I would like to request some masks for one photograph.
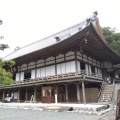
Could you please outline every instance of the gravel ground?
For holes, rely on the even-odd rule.
[[[0,120],[98,120],[102,117],[97,115],[93,115],[78,113],[62,112],[47,112],[45,111],[43,112],[36,110],[37,111],[33,110],[26,110],[20,109],[4,108],[0,108]]]

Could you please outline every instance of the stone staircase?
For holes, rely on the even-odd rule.
[[[111,102],[112,100],[112,96],[113,88],[113,84],[104,84],[102,90],[101,89],[101,94],[99,98],[98,102]]]

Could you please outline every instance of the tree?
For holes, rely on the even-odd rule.
[[[11,70],[12,66],[16,63],[15,62],[11,60],[9,61],[3,61],[1,58],[0,60],[0,84],[3,85],[8,85],[13,83],[14,82],[12,78],[13,76],[12,72],[11,74]],[[7,63],[9,64],[6,64]]]
[[[13,83],[14,82],[12,78],[13,77],[12,70],[12,66],[16,65],[14,64],[16,63],[12,60],[6,61],[2,61],[4,60],[0,59],[0,84],[3,85],[8,85]],[[0,44],[0,50],[4,50],[4,49],[8,48],[8,45],[6,44]],[[2,22],[0,19],[0,24],[1,26]],[[2,38],[1,36],[0,38]]]
[[[103,28],[102,29],[104,37],[105,40],[108,46],[113,50],[120,56],[120,33],[116,32],[117,31],[116,28],[105,27]]]

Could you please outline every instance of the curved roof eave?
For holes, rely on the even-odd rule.
[[[4,57],[3,56],[3,60],[8,60],[15,59],[28,54],[42,49],[48,47],[59,43],[67,39],[68,38],[72,37],[74,35],[80,31],[87,27],[86,21],[83,22],[78,24],[62,31],[46,38],[33,43],[24,47],[23,47],[20,49],[16,51],[15,51],[12,53]]]
[[[110,54],[111,54],[116,57],[117,61],[119,61],[118,63],[120,63],[120,57],[120,56],[117,55],[105,42],[104,40],[103,42],[103,40],[96,30],[93,24],[90,24],[90,29],[91,27],[94,32],[95,36],[97,36],[97,37],[99,41],[103,46],[109,53]]]

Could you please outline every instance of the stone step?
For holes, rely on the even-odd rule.
[[[111,90],[112,92],[112,89],[103,89],[103,91],[110,91]]]
[[[104,88],[112,88],[114,86],[104,86]]]
[[[112,89],[112,87],[104,87],[104,89]]]
[[[111,84],[106,84],[103,86],[114,86]]]
[[[110,91],[105,91],[101,94],[103,95],[104,94],[111,94],[112,92],[113,91],[108,92]]]
[[[112,94],[102,94],[102,96],[107,96]]]

